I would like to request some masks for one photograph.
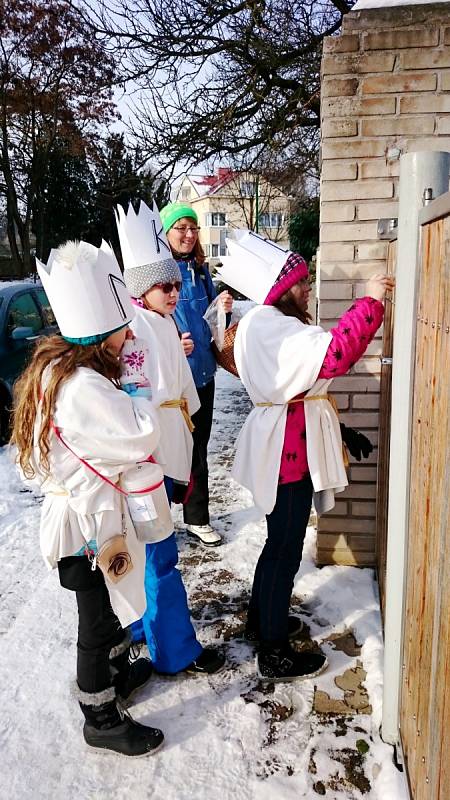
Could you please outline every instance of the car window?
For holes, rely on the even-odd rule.
[[[12,300],[9,306],[7,322],[7,332],[9,336],[15,327],[31,327],[35,333],[41,330],[43,326],[42,320],[36,303],[30,293],[23,293]]]
[[[45,292],[43,289],[37,288],[36,292],[43,311],[45,320],[47,325],[56,325],[56,319]]]

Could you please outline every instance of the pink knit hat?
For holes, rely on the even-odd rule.
[[[291,253],[282,268],[275,282],[264,301],[264,305],[273,305],[286,292],[299,281],[308,278],[309,274],[307,264],[301,255],[295,253]]]

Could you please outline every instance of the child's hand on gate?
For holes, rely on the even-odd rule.
[[[371,297],[381,302],[383,302],[387,291],[392,291],[395,286],[395,279],[391,276],[384,274],[376,274],[367,281],[365,295]]]

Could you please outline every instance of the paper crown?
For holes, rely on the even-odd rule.
[[[258,303],[263,303],[291,252],[251,231],[245,230],[237,230],[234,239],[226,239],[227,247],[230,255],[222,258],[222,266],[218,267],[218,272],[225,283],[247,297]]]
[[[127,324],[134,316],[134,310],[118,264],[110,245],[103,241],[100,248],[82,241],[78,242],[70,241],[64,245],[51,251],[47,265],[36,259],[38,273],[63,336],[72,339],[81,339],[100,336],[113,331]]]
[[[161,220],[158,209],[154,202],[152,211],[142,200],[137,215],[130,202],[127,214],[119,204],[116,209],[116,219],[124,266],[124,279],[130,294],[134,297],[139,298],[156,283],[161,283],[181,280],[181,274],[178,266],[172,255],[170,247]]]

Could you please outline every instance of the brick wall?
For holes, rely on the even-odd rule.
[[[342,35],[325,39],[322,63],[322,149],[319,319],[323,327],[329,329],[354,298],[364,294],[364,282],[369,276],[386,268],[387,243],[377,239],[377,219],[397,217],[399,157],[404,152],[428,149],[450,151],[450,2],[432,5],[391,7],[349,13],[345,18]],[[334,381],[333,388],[343,421],[363,431],[376,447],[370,458],[360,464],[351,460],[349,488],[338,496],[335,510],[319,519],[318,563],[374,564],[375,516],[380,353],[382,340],[378,337],[348,376]]]

